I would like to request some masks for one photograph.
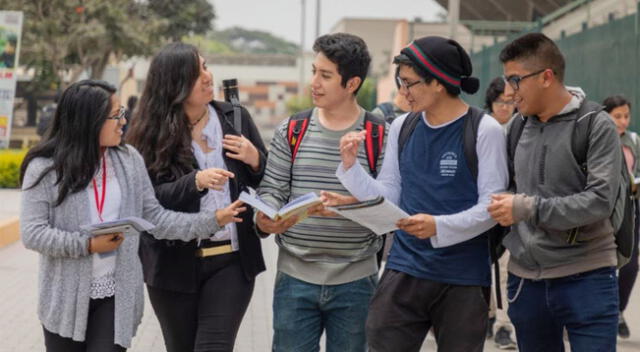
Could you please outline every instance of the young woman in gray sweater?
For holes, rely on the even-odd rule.
[[[139,238],[118,233],[93,236],[81,226],[132,216],[141,217],[157,226],[150,232],[158,238],[187,241],[197,238],[207,238],[227,223],[240,221],[238,214],[246,209],[238,201],[215,211],[188,214],[165,210],[157,201],[142,158],[134,148],[122,143],[122,127],[126,122],[115,88],[103,81],[85,80],[71,85],[62,95],[51,127],[41,143],[28,152],[21,169],[22,190],[21,233],[24,246],[40,253],[39,295],[38,315],[44,328],[46,351],[125,351],[130,345],[143,312],[143,284],[141,264],[138,255]]]

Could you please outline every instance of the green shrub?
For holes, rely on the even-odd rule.
[[[19,181],[20,167],[26,154],[27,150],[14,150],[0,149],[0,188],[15,188],[19,187]]]

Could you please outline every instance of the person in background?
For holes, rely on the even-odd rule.
[[[503,77],[497,77],[492,80],[485,94],[485,109],[505,130],[505,134],[508,129],[515,111],[515,106],[513,100],[508,98],[504,95],[505,83]]]
[[[503,349],[516,349],[516,343],[512,340],[511,335],[513,331],[513,327],[507,314],[508,301],[503,296],[502,309],[497,309],[496,297],[491,289],[491,298],[489,314],[489,322],[487,332],[487,338],[493,337],[496,347]],[[504,95],[505,83],[503,77],[496,77],[490,84],[485,93],[485,109],[503,128],[506,134],[515,109],[513,100],[509,99]],[[492,285],[500,285],[501,292],[506,292],[507,266],[509,258],[509,254],[506,250],[499,259],[498,263],[500,271],[500,283],[492,282]]]
[[[225,207],[237,200],[240,192],[250,187],[256,188],[262,178],[266,161],[266,151],[259,133],[247,109],[241,108],[242,135],[237,134],[234,124],[234,110],[230,103],[214,100],[213,77],[204,59],[193,45],[182,43],[171,43],[162,48],[152,59],[143,93],[134,114],[133,125],[126,139],[142,153],[159,202],[168,209],[191,213]],[[256,275],[265,269],[259,238],[254,230],[252,208],[241,215],[242,222],[228,224],[203,239],[186,242],[159,240],[147,234],[142,234],[140,252],[149,297],[161,327],[167,352],[200,351],[233,351],[237,333],[253,292]]]
[[[640,140],[636,133],[628,130],[631,119],[630,111],[631,107],[631,102],[621,95],[615,95],[605,99],[603,103],[605,111],[608,112],[615,124],[622,144],[623,151],[630,174],[635,178],[640,177]],[[631,259],[628,263],[619,269],[618,287],[619,291],[620,309],[618,325],[618,336],[622,338],[629,338],[630,334],[629,328],[624,318],[623,314],[629,302],[629,299],[637,277],[639,268],[638,257],[638,233],[640,230],[640,211],[638,199],[637,185],[634,181],[635,203],[635,231],[634,246]]]
[[[392,101],[383,102],[377,105],[371,112],[380,116],[383,117],[388,124],[391,124],[395,118],[406,113],[410,110],[410,106],[403,94],[399,94],[400,87],[397,81],[395,81],[397,91],[395,91]],[[396,77],[398,74],[398,68],[396,68]]]
[[[229,223],[239,221],[238,214],[244,210],[239,201],[223,209],[206,210],[196,214],[179,213],[163,209],[156,199],[141,156],[134,148],[122,143],[122,127],[126,122],[115,88],[104,81],[86,80],[71,84],[62,95],[50,129],[42,141],[28,152],[21,167],[22,197],[20,223],[22,240],[26,248],[40,253],[39,298],[38,314],[43,327],[46,352],[106,352],[125,351],[129,346],[142,317],[144,299],[141,263],[138,256],[139,235],[116,233],[93,236],[84,226],[129,217],[142,217],[156,226],[150,233],[158,238],[186,241],[196,238],[202,239]]]

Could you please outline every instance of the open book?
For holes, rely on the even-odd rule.
[[[288,203],[284,205],[281,209],[277,210],[273,208],[262,200],[253,189],[249,188],[249,193],[243,191],[238,198],[245,203],[249,204],[263,213],[273,220],[287,219],[293,216],[298,216],[300,221],[307,217],[309,208],[322,203],[318,195],[316,195],[313,191],[292,200]]]
[[[397,229],[396,223],[399,220],[410,216],[407,213],[381,196],[373,199],[350,204],[330,207],[328,209],[363,226],[368,228],[378,235],[381,235]]]

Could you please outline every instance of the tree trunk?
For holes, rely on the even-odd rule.
[[[91,73],[90,78],[93,79],[103,79],[104,72],[109,61],[110,56],[111,54],[111,49],[104,53],[104,54],[91,63]]]

